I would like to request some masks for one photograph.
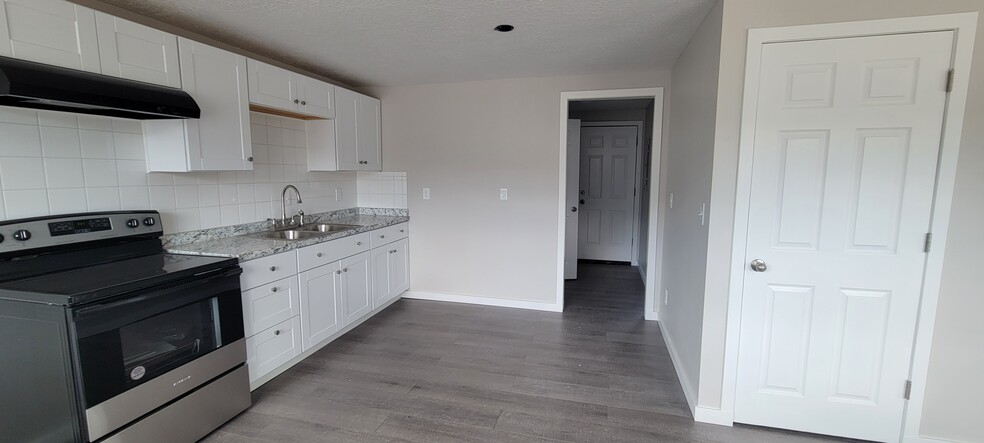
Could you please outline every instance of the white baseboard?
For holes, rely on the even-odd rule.
[[[920,436],[904,436],[902,440],[905,443],[956,443],[959,441],[953,440],[947,440],[929,437]]]
[[[697,420],[696,404],[697,398],[697,392],[693,385],[681,367],[679,355],[676,351],[672,340],[666,331],[663,322],[659,322],[659,326],[663,339],[667,346],[674,368],[682,387],[691,412]]]
[[[418,291],[408,291],[403,294],[403,298],[460,303],[513,308],[555,312],[562,312],[562,306],[555,303],[548,303],[506,299],[495,298],[466,295],[441,293]]]
[[[733,414],[719,409],[714,409],[700,406],[696,406],[694,415],[695,421],[705,423],[726,426],[730,427],[734,425]]]
[[[641,277],[643,282],[645,283],[646,281],[646,271],[645,267],[640,266],[636,265]]]

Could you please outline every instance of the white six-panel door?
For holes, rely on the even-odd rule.
[[[929,226],[953,38],[952,32],[922,33],[768,44],[763,47],[755,138],[741,317],[735,421],[739,422],[878,441],[897,441],[901,430],[905,388],[911,354],[925,258],[924,241]],[[760,259],[765,268],[755,271],[749,264]]]
[[[635,213],[634,202],[637,143],[637,127],[582,127],[580,138],[580,199],[584,201],[579,210],[578,258],[584,259],[631,262],[632,244]]]

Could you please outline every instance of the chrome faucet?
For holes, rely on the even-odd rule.
[[[286,209],[286,205],[287,193],[289,189],[293,189],[297,196],[297,203],[302,203],[301,195],[299,191],[295,186],[291,185],[287,185],[283,188],[282,195],[282,213],[281,226],[286,226],[288,222],[287,214]],[[291,220],[294,218],[292,216]],[[303,224],[303,217],[302,222]]]

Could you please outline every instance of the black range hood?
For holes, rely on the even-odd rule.
[[[0,106],[21,107],[143,120],[200,118],[200,108],[190,95],[181,90],[98,74],[0,56]]]

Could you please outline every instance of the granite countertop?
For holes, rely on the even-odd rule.
[[[192,255],[224,257],[234,257],[244,261],[250,260],[296,249],[361,233],[409,221],[409,216],[397,216],[356,214],[330,218],[330,223],[360,225],[360,228],[343,231],[322,236],[297,240],[284,240],[257,238],[251,235],[256,231],[244,234],[180,244],[165,245],[166,251],[170,253]]]

